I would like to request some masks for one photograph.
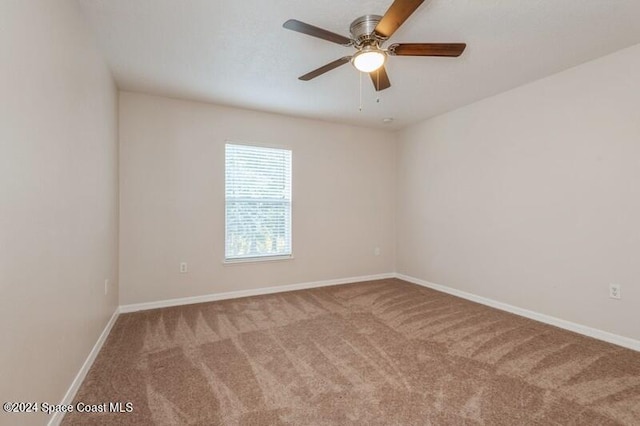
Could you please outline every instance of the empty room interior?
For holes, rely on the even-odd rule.
[[[2,425],[640,425],[640,4],[637,0],[497,1],[443,0],[266,1],[198,0],[0,0],[0,400]]]

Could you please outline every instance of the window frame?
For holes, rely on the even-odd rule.
[[[289,147],[267,144],[238,142],[226,140],[224,144],[224,165],[223,169],[224,175],[224,215],[223,264],[227,265],[242,264],[261,262],[274,262],[294,259],[293,252],[293,150]],[[289,184],[290,188],[288,202],[288,220],[289,250],[289,254],[268,254],[257,256],[231,257],[227,257],[227,180],[226,176],[227,172],[226,162],[227,158],[227,145],[241,146],[249,148],[283,150],[289,151]]]

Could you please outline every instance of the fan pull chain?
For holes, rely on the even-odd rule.
[[[361,113],[363,109],[362,98],[362,72],[359,72],[359,110]]]
[[[380,70],[378,69],[376,73],[377,83],[376,88],[379,88],[380,86],[379,75],[380,77]],[[380,103],[380,100],[379,91],[376,90],[376,102],[379,103]]]

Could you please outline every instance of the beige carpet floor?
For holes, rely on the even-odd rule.
[[[280,425],[640,425],[640,353],[618,347],[405,282],[393,279],[131,313],[120,316],[75,399],[85,403],[132,402],[134,412],[118,414],[67,414],[64,425]]]

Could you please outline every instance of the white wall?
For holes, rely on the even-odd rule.
[[[398,150],[397,271],[404,274],[635,339],[640,339],[640,51],[639,45],[545,79],[421,123],[402,132]],[[608,299],[608,283],[622,284],[622,301]]]
[[[394,272],[394,210],[395,172],[394,168],[395,138],[391,133],[179,100],[128,93],[120,93],[120,165],[121,175],[120,302],[127,304],[256,288]],[[234,142],[262,144],[293,149],[293,260],[244,264],[224,265],[224,145],[227,140]],[[180,261],[188,262],[189,273],[179,274]],[[374,247],[381,247],[381,256],[374,256]]]
[[[99,56],[74,2],[63,0],[2,0],[0,4],[0,172],[0,337],[0,401],[31,401],[59,403],[117,306],[117,91],[107,68]],[[12,415],[1,413],[0,424],[42,424],[47,420],[39,414]],[[111,279],[111,294],[104,296],[104,278]]]

